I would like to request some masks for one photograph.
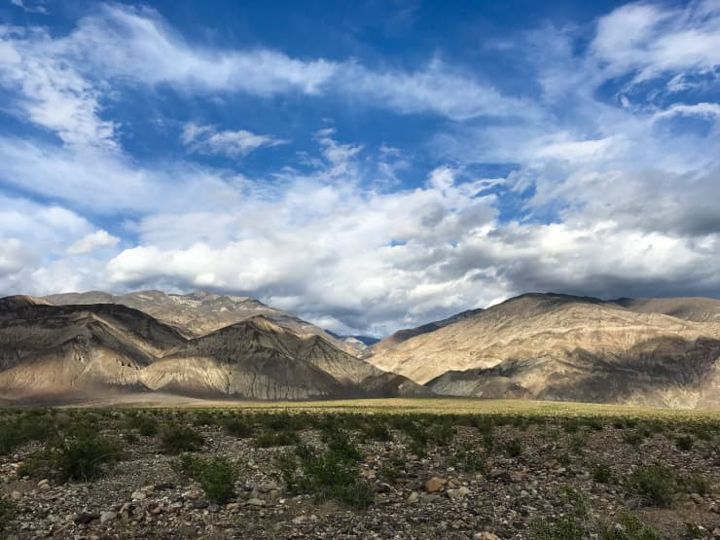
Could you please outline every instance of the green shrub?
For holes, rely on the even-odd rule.
[[[588,535],[582,520],[571,516],[567,516],[553,520],[546,518],[535,518],[530,522],[529,533],[529,537],[533,540],[584,540]]]
[[[16,512],[16,508],[14,503],[4,497],[0,496],[0,537],[7,528],[10,522],[15,518]]]
[[[485,470],[485,461],[482,455],[467,445],[466,447],[460,448],[449,458],[449,464],[458,470],[468,472],[481,472]]]
[[[676,488],[676,484],[671,470],[664,466],[657,464],[646,467],[640,468],[633,472],[629,480],[629,486],[633,492],[641,498],[646,504],[654,506],[670,506],[674,498]]]
[[[163,452],[169,454],[178,454],[182,452],[191,452],[200,450],[204,442],[203,436],[189,427],[176,424],[171,424],[164,429],[161,433],[161,447]]]
[[[300,439],[297,433],[293,431],[281,431],[279,432],[264,432],[255,438],[254,445],[259,448],[263,448],[295,445],[300,443]]]
[[[329,451],[339,459],[343,461],[352,462],[358,462],[362,461],[362,455],[358,448],[354,445],[345,431],[340,430],[331,433],[325,432],[325,438]]]
[[[689,451],[693,448],[694,442],[693,436],[685,435],[677,438],[675,442],[676,442],[676,446],[679,450],[684,451]]]
[[[611,479],[612,475],[610,467],[607,464],[601,463],[594,465],[592,472],[592,477],[595,482],[605,484],[609,483]]]
[[[506,443],[505,448],[507,453],[509,457],[514,458],[519,457],[523,452],[523,445],[521,440],[517,439],[512,439]]]
[[[363,425],[362,431],[365,438],[371,440],[385,442],[392,440],[392,436],[386,424],[378,418],[373,420],[370,420]]]
[[[317,502],[323,502],[329,500],[334,500],[352,508],[365,509],[372,503],[374,496],[373,488],[366,482],[359,478],[355,462],[344,460],[342,456],[337,454],[330,450],[323,453],[318,453],[305,446],[298,446],[294,454],[288,453],[278,458],[277,464],[282,478],[288,491],[293,494],[308,493],[313,494]]]
[[[116,461],[120,459],[121,451],[115,443],[101,437],[84,435],[80,437],[64,440],[52,450],[53,460],[60,481],[76,480],[83,481],[93,480],[102,475],[104,471],[103,466]]]
[[[253,436],[254,430],[252,424],[242,418],[234,417],[224,421],[223,424],[224,431],[229,435],[241,439],[249,438]]]
[[[222,457],[217,457],[204,459],[185,454],[180,460],[176,469],[196,480],[200,485],[209,501],[219,504],[223,504],[235,497],[235,483],[237,479],[237,472],[230,462]]]
[[[599,533],[600,540],[661,540],[661,536],[651,527],[645,524],[632,514],[627,513],[623,513],[618,516],[616,523],[601,526]]]
[[[709,495],[713,491],[711,482],[704,474],[690,474],[680,479],[679,485],[688,493],[696,493],[702,496]]]
[[[136,430],[142,436],[147,437],[156,435],[158,431],[158,422],[154,417],[144,414],[136,414],[128,418],[128,423],[129,427]]]
[[[51,478],[56,474],[53,465],[53,455],[50,450],[46,449],[34,452],[26,457],[16,471],[18,476],[22,478],[26,476],[37,479]]]

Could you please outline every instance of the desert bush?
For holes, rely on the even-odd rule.
[[[449,458],[449,464],[458,470],[468,472],[481,472],[485,470],[485,461],[482,455],[469,446],[465,446],[456,450]]]
[[[676,446],[679,450],[684,451],[689,451],[693,448],[694,440],[692,436],[688,435],[684,435],[676,438]]]
[[[331,450],[323,453],[319,453],[305,446],[298,446],[293,453],[287,453],[279,458],[277,464],[282,478],[287,490],[292,494],[307,493],[312,494],[318,503],[333,499],[351,508],[362,509],[366,508],[372,503],[374,496],[373,488],[359,477],[355,462],[347,461],[342,454],[337,454]]]
[[[176,466],[176,470],[191,477],[199,483],[209,501],[219,504],[223,504],[235,497],[235,485],[237,478],[237,472],[231,463],[224,457],[202,458],[192,456],[188,454],[183,454]]]
[[[636,469],[629,479],[628,484],[632,491],[642,499],[645,504],[656,506],[670,506],[673,501],[676,489],[676,483],[671,470],[664,466],[657,464]]]
[[[254,430],[252,424],[243,418],[237,417],[232,417],[223,421],[223,426],[224,430],[227,434],[240,439],[249,438],[253,436]]]
[[[63,440],[51,450],[52,461],[60,481],[76,480],[83,481],[93,480],[101,476],[104,472],[104,466],[119,460],[121,456],[120,448],[116,443],[102,437],[84,435]]]
[[[514,458],[519,457],[523,452],[523,445],[520,439],[514,438],[516,439],[512,439],[506,443],[505,448],[506,452],[509,457]]]
[[[694,473],[683,477],[678,482],[681,488],[688,493],[696,493],[703,496],[706,495],[711,494],[713,490],[711,482],[706,475]]]
[[[387,424],[379,419],[370,419],[362,425],[362,434],[367,440],[371,440],[385,442],[392,440],[392,436],[387,426]]]
[[[532,520],[529,527],[529,537],[533,540],[582,540],[588,537],[590,532],[591,520],[587,498],[580,492],[571,487],[565,486],[560,489],[559,496],[571,510],[565,515],[555,518],[540,517]]]
[[[137,414],[128,417],[128,425],[131,429],[135,429],[142,436],[147,437],[156,435],[158,431],[158,421],[152,416],[141,414]]]
[[[14,518],[16,514],[16,508],[14,503],[4,497],[0,496],[0,537],[4,532],[10,523]]]
[[[297,433],[293,431],[280,431],[278,432],[263,432],[254,439],[254,446],[261,448],[284,446],[289,446],[298,444],[301,442]]]
[[[638,518],[634,515],[626,512],[619,515],[615,522],[608,525],[601,525],[599,532],[599,536],[600,540],[661,540],[661,536],[651,527],[645,524]]]
[[[592,472],[592,477],[595,482],[605,484],[609,483],[612,477],[611,469],[607,464],[603,463],[598,463],[593,467]]]
[[[162,430],[160,438],[161,448],[164,453],[171,454],[178,454],[182,452],[190,452],[200,450],[204,442],[203,436],[189,427],[176,424],[172,424]]]
[[[324,431],[324,438],[330,452],[339,459],[346,462],[358,462],[362,461],[362,455],[359,449],[355,446],[346,432],[341,430],[330,433]]]

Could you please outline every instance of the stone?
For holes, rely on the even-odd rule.
[[[13,490],[10,495],[12,500],[19,500],[22,496],[22,495],[19,491],[15,490]]]
[[[117,518],[117,514],[115,512],[111,511],[105,511],[100,514],[100,520],[101,524],[104,524],[108,522],[113,521]]]
[[[424,488],[427,493],[434,493],[442,491],[446,485],[448,481],[445,479],[438,477],[433,477],[428,480],[424,483]]]
[[[84,524],[82,525],[88,524],[95,520],[99,518],[99,515],[93,513],[85,512],[79,512],[73,516],[73,522],[76,524]]]
[[[261,499],[257,498],[251,498],[247,500],[247,504],[253,506],[265,506],[265,501]]]
[[[698,504],[702,504],[704,503],[704,499],[700,495],[696,493],[692,493],[691,495],[690,493],[690,498],[694,503]]]
[[[491,532],[485,531],[474,534],[474,539],[477,540],[501,540],[501,538],[495,534]]]
[[[452,499],[461,499],[465,497],[470,494],[470,489],[465,486],[462,486],[456,489],[448,489],[447,492],[448,497]]]
[[[414,492],[411,492],[407,499],[407,502],[413,504],[411,503],[416,503],[419,499],[419,495],[416,491],[412,491]]]
[[[296,525],[300,525],[307,521],[307,517],[303,515],[301,515],[296,517],[291,520],[292,524]]]
[[[140,491],[136,491],[131,494],[131,499],[134,501],[144,500],[147,496],[146,492]]]

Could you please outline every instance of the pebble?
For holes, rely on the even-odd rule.
[[[117,514],[115,512],[111,511],[105,511],[100,514],[100,521],[103,525],[104,524],[108,522],[113,521],[117,518]]]

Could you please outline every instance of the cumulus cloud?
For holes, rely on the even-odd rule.
[[[81,255],[91,253],[96,250],[115,246],[119,242],[119,238],[113,236],[104,230],[99,230],[88,234],[72,244],[67,250],[68,255]]]
[[[201,125],[191,122],[185,124],[182,131],[181,140],[192,152],[225,155],[231,157],[242,157],[262,147],[270,147],[285,144],[286,141],[269,136],[256,134],[246,130],[218,130],[215,126]]]
[[[68,289],[162,287],[184,290],[199,288],[248,294],[336,329],[384,333],[504,299],[529,290],[549,290],[609,297],[672,294],[716,294],[720,287],[720,229],[716,201],[720,199],[720,140],[717,136],[717,96],[692,86],[693,76],[717,69],[720,10],[709,0],[682,6],[628,4],[599,19],[589,40],[563,28],[544,27],[532,34],[531,61],[531,80],[542,92],[535,99],[507,96],[476,73],[446,64],[439,55],[414,70],[369,66],[359,61],[300,58],[264,48],[242,50],[204,47],[186,41],[153,10],[110,5],[85,18],[67,36],[51,36],[43,30],[2,29],[0,45],[0,84],[9,92],[18,117],[55,133],[60,141],[0,134],[0,181],[9,188],[57,205],[6,196],[0,198],[0,286],[4,292],[51,292]],[[434,165],[402,186],[395,177],[409,162],[402,150],[342,138],[347,135],[330,127],[307,135],[317,147],[297,156],[297,162],[258,175],[200,165],[190,160],[139,162],[124,152],[119,138],[120,126],[106,117],[105,98],[128,87],[162,87],[203,99],[215,94],[243,93],[264,98],[291,93],[306,99],[336,98],[401,114],[437,115],[450,119],[425,147]],[[192,154],[206,153],[238,157],[283,141],[223,125],[186,124],[180,139]],[[500,164],[509,174],[478,175],[475,165]],[[104,219],[115,219],[122,242],[99,227]],[[657,79],[655,87],[636,90]]]

